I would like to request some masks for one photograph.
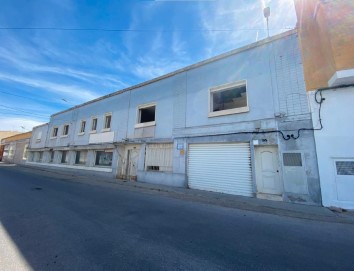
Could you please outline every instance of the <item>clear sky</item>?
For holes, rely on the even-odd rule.
[[[219,54],[265,38],[267,34],[266,29],[266,22],[263,16],[263,6],[268,5],[272,8],[269,24],[271,36],[295,28],[296,22],[293,0],[125,0],[30,0],[1,0],[0,35],[0,130],[10,130],[27,131],[40,124],[49,121],[49,116],[54,113],[95,98],[153,78]]]

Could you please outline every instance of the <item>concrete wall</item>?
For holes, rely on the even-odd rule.
[[[46,147],[46,143],[48,135],[48,124],[44,124],[33,128],[32,133],[32,135],[30,141],[30,149],[38,149]]]
[[[13,149],[13,155],[11,156],[7,155],[3,157],[3,161],[9,163],[22,164],[26,163],[26,160],[28,159],[24,159],[24,153],[26,145],[28,146],[29,144],[30,139],[28,138],[29,139],[24,139],[8,143],[4,146],[12,147]]]
[[[348,176],[346,188],[347,192],[353,195],[351,200],[341,200],[338,188],[338,180],[336,174],[335,161],[338,160],[354,159],[354,147],[353,142],[354,126],[352,125],[354,112],[353,104],[354,98],[354,87],[345,88],[321,91],[324,99],[322,106],[321,113],[321,117],[323,125],[323,129],[314,133],[315,137],[321,185],[323,205],[340,207],[346,209],[354,209],[354,176]],[[319,106],[314,99],[314,93],[310,93],[309,98],[311,105],[313,121],[315,128],[319,127],[318,112]]]

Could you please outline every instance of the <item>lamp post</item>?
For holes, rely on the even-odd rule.
[[[270,16],[270,7],[265,7],[263,10],[264,17],[266,18],[267,24],[267,34],[269,38],[269,25],[268,21]]]

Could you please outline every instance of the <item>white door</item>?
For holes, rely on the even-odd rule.
[[[238,195],[253,196],[253,189],[251,168],[250,149],[249,143],[214,143],[212,144],[190,144],[188,154],[188,183],[190,188]]]
[[[255,146],[256,160],[256,173],[257,191],[261,193],[272,194],[277,195],[281,195],[283,190],[281,182],[280,183],[279,168],[278,151],[277,147],[271,146]]]

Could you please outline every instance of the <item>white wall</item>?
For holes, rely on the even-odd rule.
[[[354,209],[354,176],[337,176],[335,164],[336,159],[344,160],[347,159],[354,159],[354,126],[353,122],[354,112],[354,87],[321,91],[324,99],[322,106],[321,115],[323,129],[314,133],[316,145],[322,195],[323,205],[327,207],[334,206],[346,209]],[[309,99],[312,113],[314,129],[319,127],[318,108],[319,108],[314,99],[314,93],[309,93]],[[320,98],[318,93],[318,99]]]

